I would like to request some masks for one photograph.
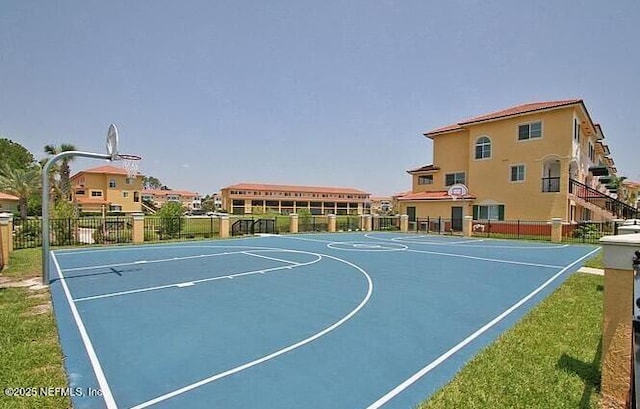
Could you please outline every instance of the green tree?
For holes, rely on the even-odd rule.
[[[0,190],[15,196],[19,198],[19,203],[20,219],[27,219],[28,203],[28,199],[34,194],[40,190],[41,186],[40,175],[40,168],[34,165],[26,168],[12,167],[7,163],[0,165]]]
[[[61,160],[60,165],[52,167],[52,173],[54,173],[54,180],[57,173],[58,179],[57,177],[58,182],[57,187],[61,197],[65,200],[69,200],[71,192],[70,179],[70,163],[73,159],[73,157],[66,157]],[[72,151],[76,151],[76,146],[69,144],[62,144],[58,147],[51,145],[46,145],[44,148],[44,152],[52,156],[56,155],[63,152]]]
[[[25,169],[33,165],[35,162],[33,155],[28,150],[18,143],[17,143],[5,138],[0,138],[0,165],[7,164],[14,168],[21,168]]]
[[[143,185],[144,189],[148,189],[159,190],[163,185],[160,180],[152,176],[144,176],[143,179]]]
[[[167,202],[160,208],[156,214],[160,219],[160,235],[175,239],[180,233],[183,222],[183,208],[181,203],[177,202]]]

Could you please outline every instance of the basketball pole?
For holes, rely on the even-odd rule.
[[[45,164],[42,170],[42,285],[49,285],[50,278],[49,269],[49,249],[50,245],[49,212],[49,193],[50,188],[49,177],[49,173],[52,166],[60,159],[71,157],[81,157],[97,159],[113,160],[113,155],[79,151],[65,151],[51,157]]]

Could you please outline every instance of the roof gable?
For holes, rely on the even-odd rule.
[[[560,100],[554,101],[538,102],[523,104],[481,115],[475,116],[465,120],[429,131],[423,134],[428,137],[438,134],[452,132],[464,129],[464,125],[469,125],[481,122],[494,120],[546,110],[553,109],[576,104],[581,104],[584,102],[580,99],[570,99],[566,100]]]

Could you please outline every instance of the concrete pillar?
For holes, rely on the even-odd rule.
[[[562,242],[562,218],[552,218],[551,238],[551,242],[558,243]]]
[[[335,232],[336,230],[336,215],[334,214],[329,214],[327,215],[328,219],[328,232]]]
[[[9,255],[13,248],[13,242],[12,221],[13,215],[9,213],[0,213],[0,270],[7,267],[9,264]]]
[[[603,250],[603,262],[605,269],[603,338],[602,343],[602,367],[601,380],[602,408],[628,408],[631,396],[630,391],[632,379],[632,363],[633,359],[632,342],[632,329],[634,276],[632,264],[634,252],[640,245],[640,234],[631,234],[605,237],[599,240]]]
[[[463,217],[463,236],[466,237],[471,237],[472,235],[473,216],[468,215]]]
[[[364,216],[363,214],[363,219],[364,223],[363,228],[364,231],[372,231],[372,215],[370,214],[365,214]]]
[[[230,234],[230,223],[229,216],[225,215],[221,216],[220,217],[219,232],[220,238],[228,238]]]
[[[299,229],[299,219],[298,214],[294,213],[292,213],[288,216],[290,216],[290,230],[289,228],[290,233],[298,233]]]
[[[400,231],[403,232],[408,232],[408,219],[409,221],[408,215],[404,214],[403,214],[401,215],[400,216]]]
[[[135,213],[131,215],[133,220],[132,233],[132,243],[144,243],[144,217],[145,217],[143,213]]]

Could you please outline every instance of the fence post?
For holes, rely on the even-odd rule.
[[[400,231],[403,232],[408,232],[408,215],[404,214],[403,214],[401,215],[400,216]]]
[[[9,213],[0,213],[0,271],[9,265],[9,255],[13,248],[12,240],[13,236],[12,227],[12,219],[13,215]]]
[[[603,263],[605,268],[602,355],[601,391],[603,408],[626,408],[631,398],[630,389],[632,378],[632,363],[633,359],[632,344],[632,325],[634,294],[634,275],[632,263],[634,251],[640,246],[640,234],[630,234],[628,235],[609,236],[599,239],[603,249]]]
[[[290,227],[289,229],[290,233],[298,233],[299,229],[299,221],[298,214],[294,213],[289,214],[290,220]]]
[[[334,214],[329,214],[327,215],[328,219],[328,232],[335,232],[336,230],[336,215]]]
[[[228,215],[222,215],[224,216],[220,216],[220,220],[219,231],[220,238],[228,238],[229,236],[230,223]]]
[[[468,215],[463,217],[463,236],[466,237],[471,237],[472,235],[472,228],[473,216]]]
[[[144,242],[144,217],[145,217],[143,213],[132,213],[132,243],[140,243]]]
[[[365,231],[372,231],[372,215],[370,214],[366,214],[364,215],[363,216],[363,220],[364,224],[363,229]]]
[[[552,223],[551,234],[551,241],[554,243],[558,243],[562,242],[562,218],[552,218],[551,223]]]

